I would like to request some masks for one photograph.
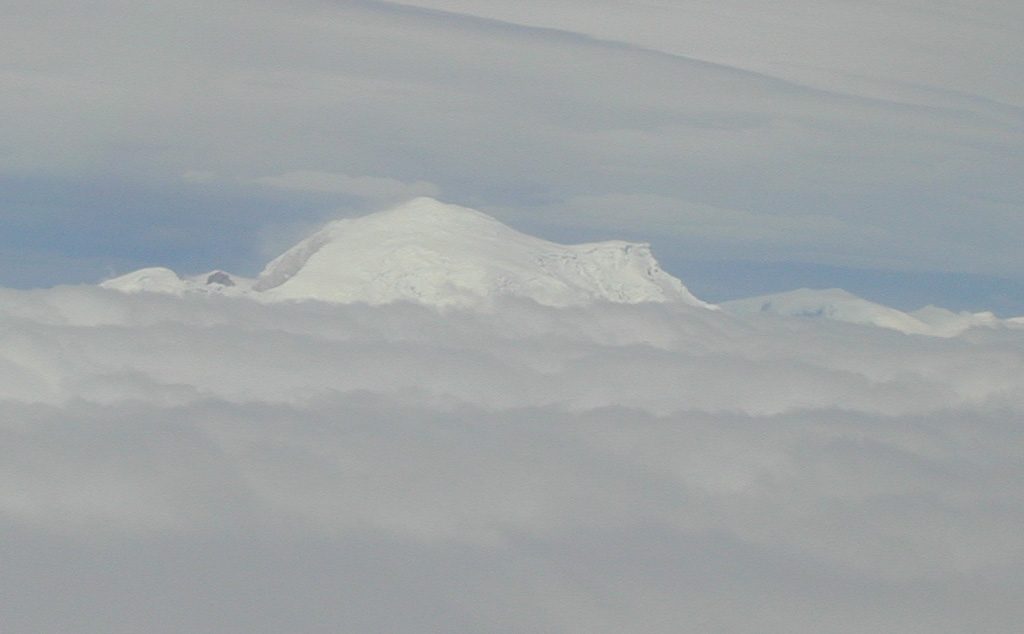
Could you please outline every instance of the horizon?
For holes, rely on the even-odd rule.
[[[808,288],[815,289],[841,288],[867,300],[905,311],[911,311],[928,306],[936,306],[955,311],[992,312],[1002,318],[1024,316],[1024,284],[990,275],[948,272],[863,269],[802,262],[770,261],[667,259],[660,257],[656,239],[652,245],[653,254],[665,271],[678,278],[702,300],[717,303]],[[236,268],[209,260],[201,269],[190,259],[176,265],[166,262],[133,261],[128,269],[114,270],[110,264],[102,277],[94,278],[92,271],[77,271],[79,279],[36,278],[28,277],[6,286],[13,289],[45,288],[66,284],[97,284],[132,271],[153,266],[168,268],[183,276],[197,275],[216,269],[253,279],[276,254],[269,254],[260,265]],[[516,230],[561,244],[575,244],[557,240],[571,237],[571,232],[560,227],[540,226],[537,234]],[[626,239],[606,232],[598,232],[591,241]],[[334,219],[352,218],[390,210],[395,204],[369,211],[365,214],[340,216]],[[309,234],[291,236],[297,241],[307,237],[319,225],[310,225]],[[280,246],[282,252],[292,245]],[[317,224],[324,224],[332,219],[326,219]]]

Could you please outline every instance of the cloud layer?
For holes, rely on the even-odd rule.
[[[5,625],[16,634],[69,626],[77,631],[299,632],[676,631],[682,625],[729,632],[959,632],[970,626],[1003,631],[1021,622],[1020,592],[1024,587],[1024,479],[1020,462],[1024,343],[1018,330],[979,328],[952,339],[911,336],[873,327],[774,317],[744,319],[698,308],[648,305],[554,309],[510,301],[491,313],[439,311],[412,305],[259,304],[240,298],[119,293],[93,287],[60,287],[49,290],[0,292],[3,454],[0,470],[0,528],[6,553],[3,579],[20,619]]]

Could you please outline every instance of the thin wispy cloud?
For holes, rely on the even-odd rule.
[[[572,241],[608,233],[608,224],[627,224],[638,239],[658,239],[663,259],[791,261],[861,268],[978,273],[1018,280],[1022,264],[1012,236],[1020,234],[1020,111],[1011,89],[1018,75],[1017,13],[995,2],[972,7],[970,19],[957,7],[930,10],[900,2],[854,8],[831,2],[751,8],[738,1],[714,10],[704,3],[642,8],[603,2],[584,10],[572,3],[498,5],[484,2],[362,3],[240,3],[225,1],[193,7],[149,3],[69,13],[10,7],[4,25],[3,134],[8,264],[60,243],[72,276],[98,270],[92,258],[148,264],[138,250],[163,251],[163,265],[197,272],[214,267],[218,248],[203,239],[213,225],[235,268],[256,267],[261,230],[376,210],[403,193],[437,195],[495,213],[534,233],[553,226]],[[633,204],[607,217],[579,211],[584,200],[628,200]],[[40,269],[39,284],[66,281]],[[695,208],[721,212],[694,218]],[[80,230],[102,224],[104,233]]]

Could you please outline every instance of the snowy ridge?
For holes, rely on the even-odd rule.
[[[503,296],[528,298],[547,306],[569,306],[601,301],[620,303],[675,302],[708,308],[714,307],[694,297],[681,281],[662,270],[646,245],[619,241],[564,245],[525,235],[478,211],[421,197],[395,208],[367,216],[334,221],[270,262],[254,283],[217,271],[185,280],[166,268],[147,268],[104,282],[102,286],[126,292],[148,291],[175,294],[198,292],[244,295],[261,301],[313,300],[340,303],[384,304],[399,301],[411,301],[434,306],[482,307]]]
[[[1001,320],[989,312],[975,313],[963,312],[959,313],[932,306],[908,313],[867,300],[839,288],[820,290],[805,288],[792,291],[724,302],[720,306],[728,312],[741,315],[772,314],[795,317],[822,318],[862,325],[881,327],[899,331],[904,333],[944,337],[953,337],[972,327],[981,326],[995,327],[999,325],[1016,326],[1018,320]]]
[[[147,268],[101,283],[103,287],[129,293],[152,292],[176,295],[214,294],[248,298],[262,302],[315,301],[380,305],[402,300],[438,307],[488,308],[499,297],[524,297],[546,306],[560,307],[584,305],[599,301],[619,303],[669,302],[714,309],[719,309],[694,297],[680,280],[662,270],[647,245],[616,240],[565,246],[521,233],[479,211],[422,197],[394,208],[366,216],[333,221],[271,261],[255,281],[219,271],[183,278],[167,268]],[[738,316],[771,314],[799,318],[819,318],[896,330],[905,334],[954,337],[973,327],[1024,327],[1024,318],[1000,319],[991,313],[958,313],[931,306],[909,313],[866,300],[841,289],[804,289],[725,302],[719,307]]]
[[[162,267],[148,267],[102,282],[101,287],[127,293],[152,292],[179,295],[190,293],[210,293],[237,296],[248,295],[255,281],[217,270],[199,275],[182,278],[172,270]]]

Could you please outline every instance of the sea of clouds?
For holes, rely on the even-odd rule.
[[[722,311],[671,305],[602,305],[557,310],[511,299],[488,311],[441,311],[417,305],[260,304],[243,298],[122,293],[89,285],[28,291],[0,290],[0,567],[5,633],[175,633],[672,632],[783,633],[1016,631],[1024,620],[1024,462],[1024,335],[1019,329],[978,327],[948,340],[821,320],[731,316]]]

